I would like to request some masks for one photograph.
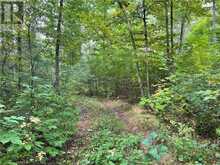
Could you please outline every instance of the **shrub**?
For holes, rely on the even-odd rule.
[[[169,116],[169,120],[175,120],[184,122],[187,121],[194,120],[196,124],[196,130],[198,134],[207,137],[216,137],[216,130],[220,124],[220,115],[219,111],[220,107],[219,97],[220,95],[220,91],[218,88],[218,84],[211,83],[209,79],[206,78],[211,76],[210,75],[204,74],[200,74],[192,76],[188,76],[183,74],[181,75],[177,75],[170,78],[171,82],[169,87],[164,89],[160,90],[149,99],[143,98],[140,103],[141,105],[146,107],[149,106],[153,108],[159,115],[163,117],[163,119]],[[191,124],[194,122],[192,121]]]
[[[157,133],[153,131],[154,132],[149,133],[149,135],[144,139],[142,143],[144,146],[147,151],[148,149],[147,155],[146,153],[146,158],[150,161],[151,159],[151,161],[155,160],[158,161],[167,154],[168,154],[168,147],[165,145],[159,142],[163,140],[162,139],[158,134],[159,133]]]
[[[195,119],[196,123],[196,131],[201,135],[208,137],[216,137],[216,130],[217,128],[220,124],[220,119],[219,121],[220,114],[219,112],[220,104],[219,100],[220,92],[218,88],[218,83],[212,83],[210,79],[212,75],[207,73],[208,74],[200,74],[192,76],[177,76],[175,80],[175,86],[171,86],[175,93],[181,94],[188,104],[190,108],[188,110],[188,114],[192,114],[190,115]]]
[[[150,98],[149,99],[147,98],[142,98],[140,102],[141,107],[142,106],[146,106],[145,107],[149,106],[160,113],[162,113],[166,111],[172,103],[173,94],[171,90],[168,88],[164,88],[166,89],[160,90]]]
[[[173,138],[173,147],[175,148],[177,157],[177,160],[181,162],[196,164],[208,164],[215,160],[214,155],[213,149],[210,147],[208,143],[202,143],[204,144],[199,143],[195,140],[191,138],[181,137],[177,137]]]
[[[54,157],[60,153],[64,144],[72,135],[76,130],[75,125],[78,119],[78,113],[76,109],[71,105],[67,102],[64,96],[57,95],[50,86],[41,86],[35,90],[35,94],[33,96],[29,88],[19,95],[16,104],[12,109],[16,111],[16,115],[3,117],[0,122],[2,126],[0,129],[0,164],[10,164],[13,162],[23,162],[25,159],[25,162],[45,161],[48,156]]]

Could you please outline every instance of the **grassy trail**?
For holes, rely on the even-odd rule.
[[[127,134],[127,133],[135,135],[139,135],[143,136],[143,138],[148,136],[149,132],[156,130],[159,126],[159,122],[155,115],[151,114],[145,110],[136,105],[132,105],[124,101],[118,100],[97,99],[93,98],[78,98],[74,101],[74,105],[80,110],[80,120],[77,125],[78,130],[76,134],[69,141],[66,145],[66,152],[67,154],[61,164],[64,162],[68,165],[69,164],[80,164],[79,161],[81,158],[81,151],[86,150],[89,145],[90,145],[90,141],[92,137],[101,126],[99,125],[102,121],[100,120],[107,117],[107,118],[113,121],[112,125],[113,124],[117,123],[114,129],[119,129],[121,134]],[[139,147],[145,154],[146,149],[140,145]]]

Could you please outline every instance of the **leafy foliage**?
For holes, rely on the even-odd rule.
[[[151,132],[144,140],[142,143],[148,150],[148,152],[146,156],[147,156],[147,159],[151,160],[155,160],[159,161],[161,158],[167,154],[168,154],[168,147],[166,145],[162,144],[156,144],[156,142],[160,140],[160,138],[156,132]]]
[[[181,162],[190,162],[196,164],[202,164],[207,163],[212,160],[213,159],[211,153],[213,153],[214,152],[209,149],[211,148],[208,148],[208,144],[200,144],[196,141],[192,139],[186,138],[182,137],[184,138],[175,138],[174,145],[175,148],[177,153],[177,159]],[[208,162],[206,162],[207,160]]]
[[[32,97],[30,97],[32,91],[28,89],[21,94],[17,99],[16,105],[12,108],[19,112],[31,113],[32,114],[27,116],[25,115],[4,117],[0,122],[2,126],[0,130],[0,141],[1,145],[0,149],[1,153],[1,158],[0,160],[1,164],[10,164],[11,160],[15,162],[22,159],[29,162],[40,161],[45,161],[47,156],[54,157],[61,153],[63,145],[72,135],[76,130],[74,126],[78,118],[78,114],[76,109],[71,105],[65,101],[65,97],[57,95],[49,86],[44,86],[37,89]],[[31,107],[32,112],[29,111]]]
[[[140,138],[139,136],[131,135],[119,135],[113,133],[113,132],[104,129],[104,130],[98,132],[92,137],[90,146],[83,152],[82,153],[82,159],[79,164],[86,165],[86,164],[93,165],[97,165],[101,164],[106,165],[112,164],[110,165],[119,164],[127,165],[130,164],[139,164],[145,162],[144,158],[144,154],[142,150],[139,149]]]
[[[170,78],[173,83],[170,88],[166,88],[161,90],[149,99],[142,99],[140,103],[142,105],[150,106],[158,112],[163,117],[172,115],[174,119],[176,115],[181,115],[181,119],[177,119],[184,121],[188,118],[195,119],[196,123],[196,129],[200,135],[212,137],[216,136],[216,130],[220,124],[219,117],[219,107],[220,105],[218,100],[219,96],[219,90],[217,84],[210,84],[206,78],[209,75],[200,75],[188,76],[183,74]]]

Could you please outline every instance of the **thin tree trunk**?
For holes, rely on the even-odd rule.
[[[5,45],[4,39],[5,37],[4,38],[4,33],[2,33],[2,49],[1,50],[2,56],[4,56],[2,63],[2,65],[1,70],[3,75],[5,75],[5,66],[7,61],[7,57],[8,55],[4,45]]]
[[[170,40],[169,25],[169,11],[168,9],[169,3],[170,2],[165,0],[165,19],[166,33],[166,48],[167,58],[166,56],[167,60],[167,65],[170,69]]]
[[[21,83],[22,79],[21,77],[22,75],[21,76],[22,72],[21,74],[22,70],[22,63],[21,65],[22,59],[22,48],[21,43],[22,45],[21,38],[21,33],[20,31],[21,27],[18,28],[17,42],[17,46],[18,60],[18,82],[17,87],[18,85],[18,90],[21,90]]]
[[[56,42],[55,55],[55,79],[54,86],[58,92],[59,89],[60,79],[60,50],[61,34],[61,27],[63,10],[63,6],[64,0],[60,0],[59,13],[57,28],[57,38]]]
[[[171,41],[170,39],[171,45],[171,53],[170,51],[171,55],[172,57],[173,55],[173,50],[174,52],[173,48],[174,50],[174,27],[173,12],[173,0],[170,0],[170,37]]]
[[[146,19],[147,19],[146,16],[146,11],[145,0],[143,0],[142,4],[143,6],[142,5],[143,9],[143,16],[144,32],[144,36],[145,52],[145,53],[147,57],[149,44],[148,39],[148,29]],[[145,66],[146,70],[146,75],[147,91],[147,97],[150,97],[150,87],[149,72],[149,62],[147,58],[146,64],[146,68]]]
[[[186,19],[185,14],[182,18],[181,23],[180,37],[179,44],[179,52],[181,52],[182,48],[184,35],[185,31],[185,23]]]
[[[31,24],[29,24],[28,27],[28,47],[30,59],[30,68],[31,78],[30,85],[33,90],[34,84],[33,78],[34,76],[34,64],[32,51],[32,47],[31,34]]]
[[[8,58],[8,54],[6,53],[4,53],[4,57],[2,62],[2,66],[1,70],[3,75],[7,74],[5,72],[5,66]]]
[[[137,48],[135,41],[135,38],[132,30],[132,26],[130,21],[124,8],[123,4],[119,1],[118,2],[119,6],[121,9],[127,22],[128,29],[131,40],[132,46],[135,52],[136,58],[137,56],[136,52]],[[141,96],[144,96],[144,90],[143,83],[140,72],[140,67],[138,62],[135,62],[137,77],[139,85]]]
[[[217,19],[217,15],[216,11],[217,13],[216,4],[216,0],[212,0],[212,5],[213,3],[212,10],[212,22],[213,36],[213,42],[216,43],[217,42],[217,38],[215,30],[216,30]]]

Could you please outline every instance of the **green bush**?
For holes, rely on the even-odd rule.
[[[199,74],[191,76],[181,75],[183,76],[177,76],[175,79],[175,86],[171,87],[174,92],[182,95],[182,96],[190,107],[188,110],[187,108],[188,114],[192,116],[196,122],[196,130],[200,135],[208,137],[216,137],[216,129],[219,127],[220,123],[220,112],[219,114],[220,104],[219,100],[220,92],[218,82],[217,83],[213,83],[211,79],[212,74],[206,73],[208,74]]]
[[[207,137],[217,137],[216,130],[220,125],[220,119],[219,121],[220,115],[220,101],[219,103],[220,92],[218,84],[212,83],[209,79],[212,75],[208,74],[204,74],[190,75],[192,76],[181,74],[183,75],[178,75],[170,77],[171,82],[168,88],[160,90],[149,99],[143,98],[140,103],[141,105],[146,107],[149,106],[158,112],[159,115],[163,117],[163,120],[169,116],[169,120],[175,120],[185,122],[185,121],[193,123],[194,120],[196,124],[196,130],[198,134]]]
[[[157,161],[161,160],[161,158],[167,154],[168,154],[168,147],[165,145],[161,143],[158,142],[162,140],[162,138],[157,134],[159,133],[157,133],[153,131],[154,132],[149,133],[149,135],[144,139],[142,143],[144,146],[148,151],[147,155],[146,153],[146,158],[150,161],[156,160]]]
[[[191,138],[187,138],[183,137],[179,138],[180,137],[175,137],[172,142],[176,152],[177,158],[178,161],[187,163],[198,164],[208,164],[215,160],[214,155],[215,152],[213,152],[214,150],[210,147],[208,143],[201,144]]]
[[[9,164],[13,162],[20,162],[24,161],[28,162],[45,161],[48,156],[54,157],[60,153],[64,144],[72,135],[76,130],[76,126],[75,125],[78,119],[78,111],[71,105],[67,102],[64,96],[57,95],[50,86],[41,86],[36,89],[34,95],[32,94],[30,89],[25,90],[24,92],[20,94],[14,107],[12,109],[16,111],[16,115],[8,116],[3,117],[0,121],[1,126],[0,129],[0,164]]]
[[[145,107],[149,106],[160,113],[162,113],[168,110],[169,107],[172,103],[173,94],[171,90],[168,88],[164,88],[166,89],[160,90],[150,98],[149,99],[147,98],[142,98],[140,102],[140,105]]]

